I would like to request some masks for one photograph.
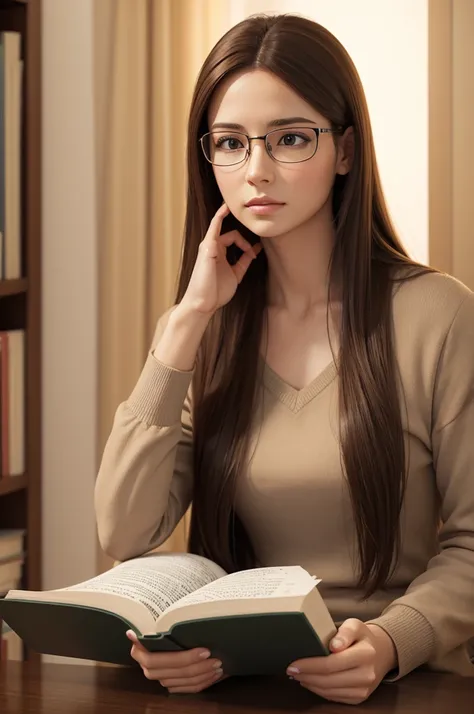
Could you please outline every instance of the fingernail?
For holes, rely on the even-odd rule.
[[[339,638],[334,638],[331,642],[331,646],[337,648],[344,646],[344,644],[345,644],[343,640]]]
[[[213,664],[214,669],[215,667],[216,669],[221,667],[222,666],[222,662],[218,660]]]
[[[131,640],[135,642],[138,642],[138,639],[135,632],[131,630],[127,630],[126,632],[126,636]]]
[[[300,673],[300,670],[298,668],[294,667],[288,667],[287,672],[292,673]]]
[[[210,655],[211,654],[210,651],[206,650],[201,652],[200,651],[199,658],[204,659],[208,658]]]

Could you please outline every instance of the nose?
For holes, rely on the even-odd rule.
[[[262,182],[269,183],[273,180],[274,167],[274,163],[268,154],[266,149],[264,140],[251,140],[250,145],[250,155],[247,160],[246,173],[247,181],[254,186]]]

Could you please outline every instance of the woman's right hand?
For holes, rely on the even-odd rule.
[[[131,650],[131,655],[140,665],[147,679],[159,681],[162,686],[168,689],[170,693],[198,693],[222,679],[227,678],[223,674],[220,661],[209,657],[209,651],[202,648],[175,652],[149,652],[138,640],[134,632],[130,629],[126,635],[133,643]]]
[[[220,235],[223,220],[229,213],[229,209],[225,203],[218,209],[212,220],[206,235],[200,245],[195,265],[186,292],[181,301],[181,305],[199,313],[210,316],[231,300],[251,263],[257,256],[261,249],[261,244],[254,247],[236,230]],[[226,249],[233,244],[237,245],[244,253],[233,267],[227,260]]]

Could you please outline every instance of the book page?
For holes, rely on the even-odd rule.
[[[171,605],[187,595],[225,575],[225,571],[213,562],[200,556],[188,554],[171,554],[164,553],[145,556],[129,560],[94,578],[79,584],[55,591],[56,593],[79,592],[90,592],[114,595],[130,599],[145,606],[155,620]]]
[[[180,607],[214,601],[224,600],[289,597],[294,596],[304,596],[314,588],[320,581],[311,576],[308,572],[299,566],[288,566],[286,567],[269,567],[252,569],[227,575],[214,582],[187,596],[171,607],[170,610]]]

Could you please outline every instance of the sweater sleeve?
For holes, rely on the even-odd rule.
[[[423,663],[438,669],[443,660],[456,659],[465,674],[474,676],[474,665],[470,662],[465,645],[474,637],[474,293],[468,293],[455,315],[448,332],[439,358],[433,394],[431,436],[433,462],[441,504],[441,526],[439,534],[439,551],[429,562],[425,571],[412,582],[403,596],[390,604],[379,617],[369,622],[381,627],[391,636],[397,650],[399,666],[398,672],[392,673],[387,678],[395,681]]]
[[[176,370],[161,363],[154,357],[153,350],[161,336],[169,312],[158,323],[152,346],[137,382],[129,398],[117,407],[111,431],[104,449],[95,486],[95,509],[99,540],[104,551],[114,559],[123,560],[143,554],[164,542],[172,532],[190,505],[192,490],[192,422],[190,388],[192,373]]]

